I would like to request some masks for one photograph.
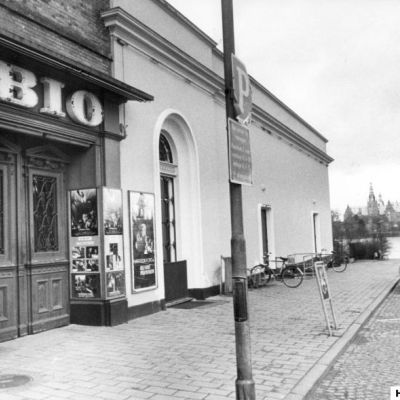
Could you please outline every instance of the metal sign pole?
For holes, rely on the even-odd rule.
[[[242,189],[240,184],[230,182],[231,226],[232,234],[231,242],[233,297],[235,328],[237,366],[236,395],[237,400],[255,400],[255,385],[252,376],[250,338],[250,329],[248,315],[247,292],[246,247],[243,231],[242,196]],[[221,0],[223,32],[225,85],[227,134],[228,134],[228,118],[235,119],[232,65],[232,54],[234,54],[234,38],[233,7],[232,0]]]

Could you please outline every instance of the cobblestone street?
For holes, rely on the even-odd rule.
[[[0,388],[0,400],[102,400],[126,400],[135,399],[168,400],[177,399],[234,400],[235,394],[236,366],[232,298],[228,296],[217,296],[188,309],[173,308],[111,328],[73,325],[25,337],[0,344],[0,377],[7,375],[26,375],[31,378],[30,382],[14,388]],[[329,271],[328,275],[338,321],[342,329],[341,337],[327,337],[325,323],[315,278],[308,278],[298,289],[289,289],[280,282],[272,282],[266,287],[249,291],[251,320],[252,360],[257,399],[280,400],[299,393],[299,387],[315,366],[345,338],[346,333],[357,325],[360,316],[371,311],[387,294],[398,279],[398,261],[352,263],[344,273]],[[399,325],[391,319],[394,311],[389,302],[378,323],[386,330]],[[380,368],[379,359],[369,361],[374,370]],[[379,373],[385,375],[388,367],[385,363]],[[366,344],[370,340],[365,332],[363,340]]]
[[[307,400],[322,400],[345,399],[353,400],[360,399],[367,400],[390,399],[390,386],[400,386],[400,380],[400,285],[397,286],[357,335],[346,351],[338,359],[325,377],[307,398]]]

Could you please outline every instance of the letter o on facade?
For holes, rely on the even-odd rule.
[[[92,93],[84,90],[80,90],[75,92],[67,98],[66,107],[68,114],[74,121],[87,126],[93,127],[97,126],[102,123],[103,119],[103,109],[99,99]]]

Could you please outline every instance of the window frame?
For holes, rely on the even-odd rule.
[[[29,229],[31,233],[29,236],[29,241],[31,257],[31,262],[48,262],[50,259],[56,261],[63,261],[67,260],[66,248],[67,228],[67,219],[66,200],[64,195],[63,172],[61,171],[51,171],[44,169],[33,167],[29,167],[29,171],[27,175],[28,181],[28,189],[29,225]],[[47,251],[35,251],[34,222],[33,197],[33,176],[35,175],[48,176],[56,178],[57,222],[58,248],[57,250]]]

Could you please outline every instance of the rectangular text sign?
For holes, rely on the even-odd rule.
[[[228,123],[229,151],[229,161],[230,181],[234,183],[250,185],[252,184],[252,165],[250,144],[249,129],[233,120],[229,118]]]

